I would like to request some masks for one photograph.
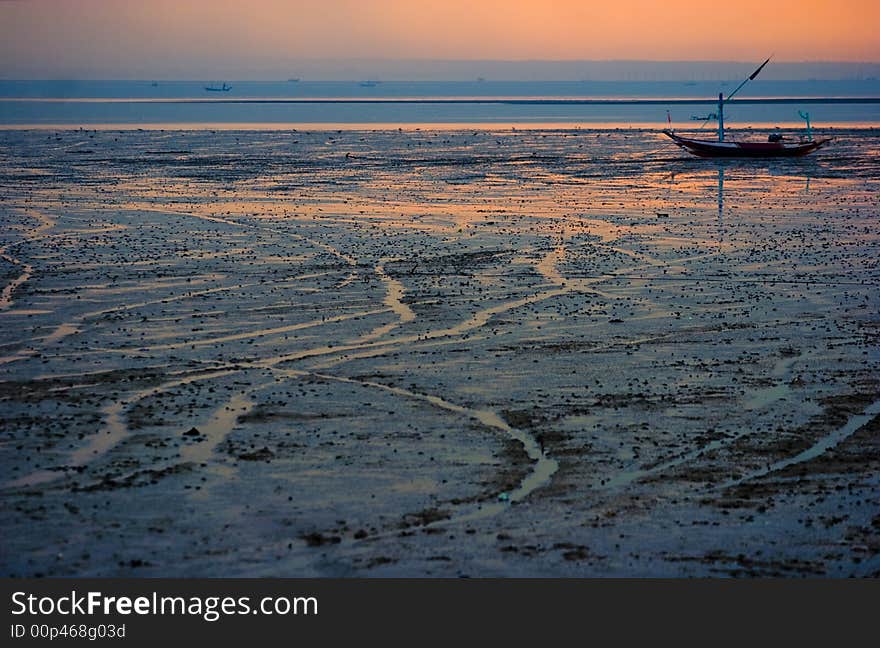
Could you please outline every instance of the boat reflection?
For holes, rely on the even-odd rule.
[[[718,177],[717,202],[718,206],[718,231],[719,243],[723,243],[723,219],[724,197],[724,176],[725,170],[723,166],[719,166],[717,171]]]
[[[716,224],[714,240],[720,245],[724,244],[725,224],[729,227],[736,224],[731,219],[731,209],[737,209],[736,194],[766,192],[776,196],[788,195],[790,198],[810,193],[813,167],[809,165],[799,165],[795,168],[778,168],[765,165],[747,165],[718,161],[712,165],[715,169],[695,172],[684,172],[680,169],[669,171],[669,188],[665,200],[671,203],[685,204],[697,209],[707,209],[709,196],[713,197]]]

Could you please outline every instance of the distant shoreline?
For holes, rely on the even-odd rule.
[[[503,130],[596,133],[623,131],[659,133],[666,127],[666,123],[601,123],[579,122],[445,122],[430,123],[402,122],[398,123],[382,122],[283,122],[263,123],[241,122],[215,123],[196,122],[176,123],[156,123],[118,122],[114,123],[32,123],[28,124],[0,123],[0,131],[158,131],[240,131],[244,132],[263,131],[404,131],[499,131]],[[872,132],[880,129],[880,120],[873,122],[858,123],[842,122],[827,123],[813,129],[815,133],[828,132]],[[752,124],[748,127],[725,127],[727,133],[746,133],[771,129],[795,130],[803,131],[803,123],[793,122],[765,122]],[[698,132],[699,127],[697,122],[672,123],[676,130]],[[713,134],[713,129],[703,130],[707,134]]]
[[[87,98],[83,97],[65,98],[61,97],[51,98],[10,97],[0,98],[0,102],[78,103],[171,104],[453,104],[542,105],[645,105],[714,105],[718,103],[717,99],[677,98],[563,98],[501,97],[476,97],[456,98],[434,97],[378,97],[374,98],[318,97],[291,98],[283,97],[248,98]],[[755,105],[762,104],[782,105],[803,104],[880,104],[880,97],[767,97],[763,98],[739,98],[725,101],[725,104]]]
[[[485,59],[461,59],[457,60],[361,58],[345,59],[298,59],[271,66],[259,65],[206,65],[188,68],[186,72],[157,65],[130,70],[107,70],[101,75],[90,74],[85,68],[24,65],[7,66],[3,73],[8,80],[30,79],[40,81],[85,81],[182,82],[200,80],[225,80],[231,82],[284,82],[293,77],[303,81],[354,82],[370,79],[398,82],[450,82],[475,81],[479,76],[491,81],[543,82],[591,80],[598,81],[724,81],[744,78],[766,54],[756,54],[753,60],[682,61],[676,60],[658,61],[635,59],[584,60],[578,59],[556,60],[527,59],[513,60]],[[880,77],[880,61],[779,61],[775,60],[761,75],[768,80],[847,80]],[[125,74],[134,74],[137,78],[124,79]]]

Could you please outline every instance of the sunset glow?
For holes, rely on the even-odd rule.
[[[378,59],[631,60],[756,61],[773,52],[776,61],[880,61],[880,40],[875,37],[880,19],[880,3],[869,0],[743,0],[713,4],[690,0],[591,2],[580,0],[426,0],[418,3],[407,0],[257,0],[253,2],[218,0],[115,2],[108,0],[8,0],[0,2],[0,74],[7,77],[26,74],[103,76],[156,71],[184,78],[213,65],[239,69],[280,69],[299,60],[374,58]]]

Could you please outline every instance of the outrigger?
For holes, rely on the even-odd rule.
[[[799,115],[807,121],[807,138],[797,142],[786,142],[781,134],[775,133],[770,135],[767,142],[742,142],[725,140],[723,107],[749,80],[754,80],[770,59],[769,57],[725,99],[723,93],[719,93],[717,113],[713,113],[703,118],[704,123],[716,118],[718,122],[718,141],[686,138],[675,134],[671,128],[664,129],[663,133],[672,139],[675,144],[695,155],[702,157],[747,157],[751,158],[794,157],[808,154],[826,145],[832,138],[813,139],[809,113],[803,113],[799,111]]]

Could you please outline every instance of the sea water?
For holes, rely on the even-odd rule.
[[[658,81],[526,81],[377,82],[366,85],[358,81],[226,81],[232,88],[226,92],[212,92],[205,89],[221,82],[173,81],[6,81],[0,81],[0,128],[81,127],[281,128],[290,125],[337,127],[393,125],[511,126],[634,127],[658,128],[667,126],[667,113],[676,127],[712,129],[714,121],[704,126],[698,119],[714,111],[713,105],[688,105],[675,102],[682,99],[714,100],[719,92],[730,93],[737,84],[708,81],[690,82]],[[757,81],[749,83],[736,98],[804,98],[789,104],[731,104],[725,107],[725,121],[731,128],[804,125],[797,111],[809,111],[814,127],[880,127],[880,104],[866,101],[880,96],[880,79],[855,80]],[[634,103],[606,105],[565,103],[577,99],[627,99]],[[858,97],[866,99],[865,103],[823,104],[808,98]],[[514,104],[493,102],[510,98],[526,99],[533,103]]]

